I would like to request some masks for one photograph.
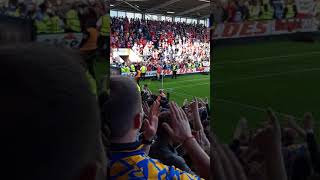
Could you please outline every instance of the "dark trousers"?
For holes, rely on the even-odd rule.
[[[137,77],[136,80],[137,83],[140,87],[140,77]]]
[[[96,50],[92,50],[94,51],[89,51],[82,54],[82,55],[84,59],[85,64],[85,68],[88,70],[92,77],[96,80],[95,68],[96,60],[97,57]]]
[[[108,54],[108,50],[110,47],[110,37],[108,36],[104,36],[100,35],[98,41],[98,45],[100,54],[104,55],[102,56],[107,56]]]
[[[173,78],[177,79],[177,71],[173,71],[172,80]]]
[[[145,77],[146,73],[141,73],[141,80],[144,81],[145,79]]]

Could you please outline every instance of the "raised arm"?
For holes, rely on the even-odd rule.
[[[163,127],[167,130],[168,133],[173,139],[176,142],[182,143],[183,146],[187,153],[190,157],[192,161],[192,162],[195,166],[198,174],[203,178],[209,179],[210,169],[210,159],[209,157],[200,146],[192,135],[190,126],[186,115],[184,112],[176,103],[172,102],[171,104],[170,102],[170,108],[172,121],[170,125],[166,123],[163,123]]]
[[[267,117],[268,121],[266,126],[262,131],[258,133],[254,139],[254,140],[256,144],[259,148],[261,152],[263,152],[265,159],[266,170],[268,178],[268,179],[277,180],[287,180],[286,170],[285,169],[284,160],[282,155],[281,144],[281,131],[279,122],[274,112],[270,109],[268,109],[267,112]]]
[[[144,112],[145,111],[149,110],[148,117],[145,121],[144,126],[143,139],[142,143],[144,143],[143,149],[148,156],[148,152],[149,153],[152,141],[154,138],[156,134],[158,126],[159,107],[160,105],[159,101],[155,101],[151,107],[150,108],[146,107],[148,105],[144,104]]]

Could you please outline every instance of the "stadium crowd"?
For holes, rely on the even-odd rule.
[[[178,22],[160,21],[133,19],[114,17],[112,20],[111,29],[110,46],[114,51],[119,48],[131,48],[143,61],[139,63],[121,62],[116,57],[112,56],[110,57],[111,63],[121,68],[121,72],[124,73],[139,71],[141,66],[146,66],[146,71],[154,71],[169,70],[179,69],[187,71],[189,69],[202,68],[204,64],[208,65],[210,58],[209,29],[201,24],[190,24]]]
[[[12,1],[1,1],[0,6],[0,15],[5,15],[20,18],[26,18],[34,20],[34,24],[36,27],[38,34],[49,34],[69,32],[82,32],[86,30],[90,26],[98,27],[97,28],[102,36],[109,36],[110,26],[110,19],[108,9],[109,3],[101,1],[95,0],[82,0],[75,1],[49,0],[45,0],[41,3],[36,3],[36,1],[30,1],[24,0],[20,1],[16,0]]]
[[[278,0],[229,0],[225,1],[216,1],[212,3],[213,14],[213,18],[215,23],[229,22],[241,22],[251,20],[265,20],[278,19],[276,20],[293,18],[297,16],[297,8],[294,0],[276,1]]]
[[[0,16],[5,18],[12,19],[28,20],[32,22],[35,31],[36,31],[34,40],[38,40],[38,36],[44,35],[43,38],[45,42],[51,42],[58,46],[66,44],[65,39],[71,38],[76,39],[76,43],[75,47],[79,48],[81,56],[82,56],[86,59],[84,63],[88,71],[87,75],[90,80],[92,87],[95,87],[96,74],[95,71],[95,64],[97,60],[102,59],[107,56],[109,48],[110,23],[109,8],[109,1],[91,0],[79,0],[73,1],[51,0],[38,1],[18,0],[12,0],[8,1],[2,0],[0,3]],[[78,33],[81,35],[77,36],[73,34],[63,34],[65,33]],[[58,34],[56,36],[46,36],[46,35]]]

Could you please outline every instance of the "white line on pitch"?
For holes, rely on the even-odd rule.
[[[262,62],[266,62],[268,61],[263,61],[261,60],[277,61],[281,61],[278,59],[282,58],[295,57],[299,57],[307,55],[320,55],[320,51],[312,51],[314,52],[303,53],[287,55],[274,56],[264,57],[254,58],[245,60],[233,61],[227,61],[219,63],[213,63],[214,67],[216,65],[233,64],[238,64],[250,62],[255,62],[257,61]],[[277,59],[279,60],[276,60]]]
[[[252,109],[257,111],[266,112],[267,108],[260,107],[252,105],[250,105],[242,103],[237,102],[224,99],[218,98],[214,99],[213,98],[213,103],[214,101],[228,103],[228,104],[232,104],[247,108],[248,109]],[[277,114],[283,116],[289,116],[287,115],[294,116],[286,113],[282,113],[274,111]],[[298,118],[295,116],[293,117],[298,120],[302,120],[302,118]],[[218,106],[217,104],[216,106]]]
[[[245,77],[241,78],[233,79],[225,81],[214,81],[213,84],[216,85],[224,84],[236,81],[248,80],[253,79],[262,79],[268,77],[272,77],[284,75],[288,74],[292,74],[306,72],[319,71],[320,69],[320,68],[312,68],[310,69],[306,69],[291,71],[281,72],[277,73],[273,73],[261,75],[249,77]]]

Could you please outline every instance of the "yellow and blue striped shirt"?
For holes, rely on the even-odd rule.
[[[194,175],[185,172],[172,166],[167,166],[163,164],[157,160],[151,158],[146,155],[142,148],[144,146],[137,143],[136,142],[136,146],[132,148],[128,148],[132,150],[119,149],[111,151],[110,174],[111,180],[129,180],[127,179],[136,180],[143,180],[147,179],[152,180],[200,180],[200,178]]]

